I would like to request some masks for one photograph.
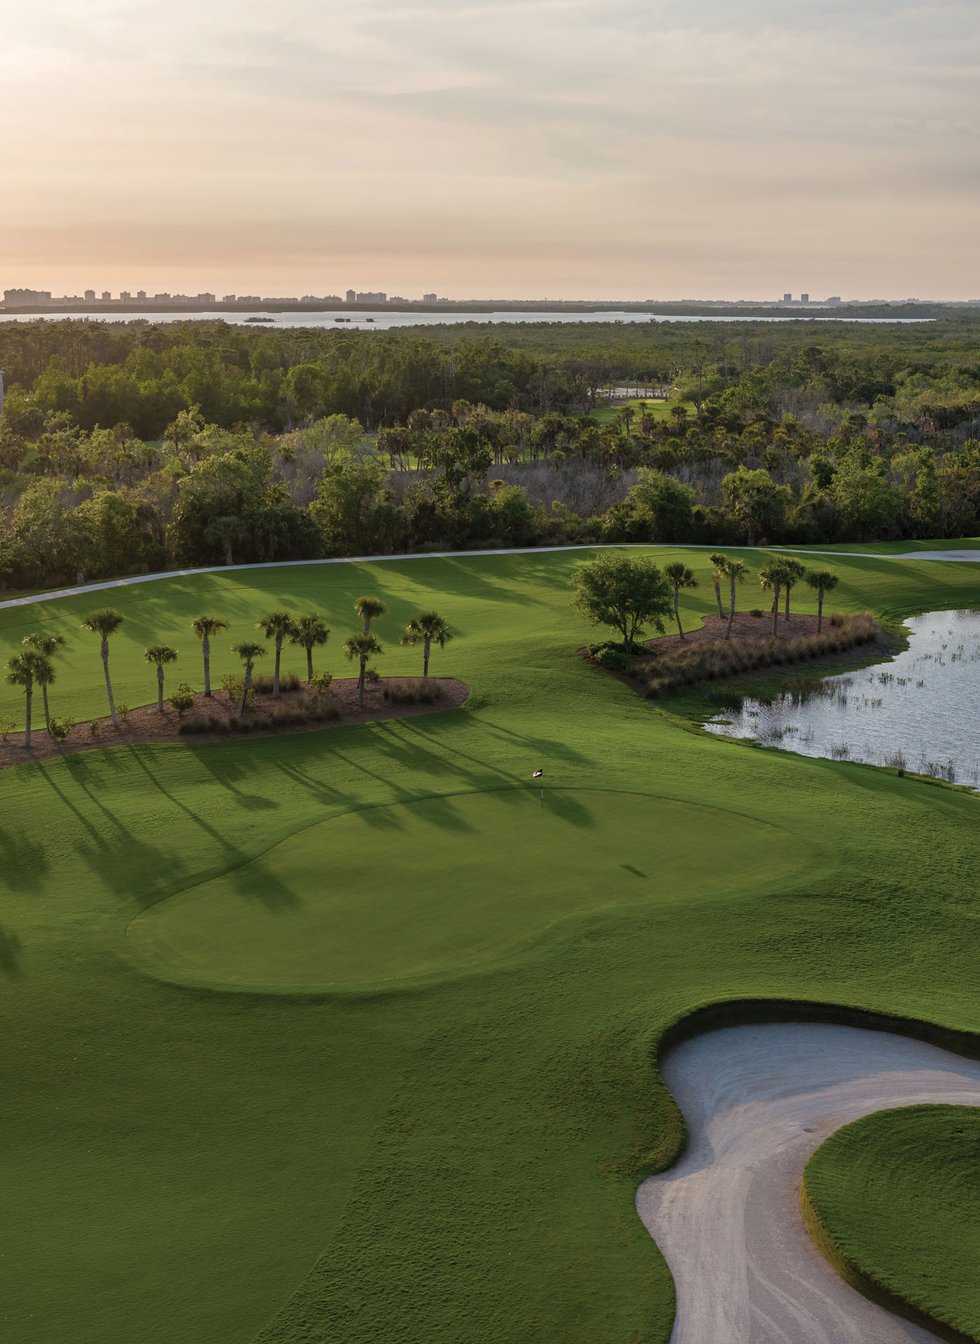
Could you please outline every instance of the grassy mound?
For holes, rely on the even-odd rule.
[[[139,965],[166,979],[223,987],[279,991],[375,989],[407,979],[453,975],[510,952],[572,914],[624,904],[659,904],[731,894],[759,882],[759,853],[765,853],[767,877],[775,881],[802,867],[809,855],[789,833],[739,815],[637,794],[583,790],[546,791],[542,804],[536,787],[520,786],[488,792],[362,809],[309,828],[248,863],[150,907],[128,926],[128,951]],[[366,874],[365,849],[380,849]],[[697,843],[706,833],[712,836],[712,848]]]
[[[384,675],[418,676],[420,651],[397,647],[400,626],[419,610],[438,608],[460,637],[433,658],[433,674],[461,678],[472,691],[461,711],[279,737],[112,748],[0,773],[0,1075],[0,1334],[18,1344],[311,1344],[526,1344],[527,1339],[667,1344],[674,1310],[670,1274],[634,1213],[635,1180],[676,1149],[680,1122],[653,1064],[659,1034],[699,1004],[743,998],[837,1001],[978,1030],[978,799],[864,767],[739,748],[696,733],[584,663],[575,650],[595,637],[571,609],[569,576],[582,553],[316,566],[186,577],[0,612],[0,660],[35,628],[65,632],[72,642],[52,690],[52,710],[82,719],[105,712],[98,642],[77,628],[84,612],[112,601],[127,617],[110,650],[118,698],[134,706],[155,692],[143,646],[166,641],[182,651],[172,679],[199,684],[199,648],[187,623],[206,610],[234,622],[213,650],[215,680],[236,668],[230,649],[268,609],[320,610],[334,632],[317,665],[338,675],[349,670],[338,652],[359,594],[378,593],[390,612],[378,625]],[[167,982],[134,966],[130,925],[158,917],[202,959],[201,982],[223,958],[226,973],[254,985],[277,979],[288,947],[297,958],[316,889],[335,891],[361,977],[383,987],[355,994],[224,992]],[[841,558],[834,607],[893,620],[905,612],[975,605],[975,566]],[[535,768],[582,821],[535,812],[529,776]],[[288,886],[303,872],[302,904],[275,903],[278,854]],[[685,625],[712,610],[709,583],[685,596]],[[405,910],[432,888],[433,915],[421,929]],[[705,553],[650,552],[682,559],[705,577]],[[21,696],[2,685],[2,709],[20,713]],[[469,882],[467,904],[453,898],[453,873]],[[284,669],[304,676],[302,655],[289,648]],[[671,873],[669,897],[645,874]],[[546,846],[531,821],[554,827]]]
[[[958,1341],[980,1341],[980,1279],[976,1273],[980,1247],[980,1110],[970,1107],[928,1105],[879,1112],[842,1128],[821,1146],[806,1165],[803,1202],[819,1243],[854,1285],[947,1338]]]

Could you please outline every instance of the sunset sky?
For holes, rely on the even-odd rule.
[[[214,290],[286,295],[376,288],[413,297],[429,289],[451,297],[776,297],[786,290],[860,297],[980,297],[980,30],[976,0],[908,5],[878,0],[513,0],[509,3],[303,0],[52,0],[37,10],[6,6],[0,52],[3,170],[0,224],[0,287]]]

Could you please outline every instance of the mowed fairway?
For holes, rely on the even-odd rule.
[[[181,649],[171,680],[200,680],[198,648],[187,623],[204,610],[233,622],[215,650],[215,678],[235,665],[229,650],[272,607],[323,611],[334,632],[320,662],[337,675],[358,594],[379,594],[390,611],[378,624],[384,674],[418,671],[418,652],[396,646],[405,619],[435,606],[459,636],[432,664],[472,688],[466,707],[446,714],[268,739],[115,749],[0,773],[0,1077],[0,1337],[18,1344],[491,1344],[666,1343],[672,1322],[672,1284],[632,1205],[637,1181],[674,1152],[680,1130],[653,1063],[657,1037],[668,1023],[706,1001],[793,995],[866,1006],[978,1030],[978,798],[860,766],[803,759],[707,738],[583,663],[574,650],[590,636],[571,608],[568,576],[582,554],[543,554],[303,567],[181,578],[0,612],[0,656],[5,660],[30,629],[63,632],[72,640],[51,695],[55,713],[104,713],[97,639],[77,628],[85,612],[111,602],[127,617],[111,650],[118,699],[135,706],[154,695],[142,648],[158,640]],[[976,566],[842,557],[835,607],[900,614],[980,603]],[[703,580],[684,604],[690,622],[713,605],[704,553],[676,551]],[[20,714],[20,696],[4,685],[0,710]],[[529,776],[545,769],[544,809]]]

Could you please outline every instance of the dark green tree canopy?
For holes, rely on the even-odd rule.
[[[614,552],[608,552],[577,568],[574,575],[575,604],[581,614],[593,625],[607,625],[619,632],[626,647],[631,648],[642,631],[649,626],[662,633],[664,618],[670,614],[672,607],[672,588],[662,571],[649,560]]]

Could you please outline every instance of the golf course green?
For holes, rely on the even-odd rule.
[[[977,1275],[980,1211],[980,1110],[969,1106],[925,1105],[877,1112],[839,1130],[818,1149],[805,1168],[805,1189],[810,1210],[835,1259],[855,1282],[868,1285],[895,1303],[904,1304],[914,1317],[939,1328],[950,1338],[980,1340],[980,1282]]]
[[[93,749],[0,772],[0,1229],[0,1337],[21,1344],[519,1344],[531,1339],[667,1344],[674,1314],[672,1280],[634,1211],[635,1184],[677,1154],[683,1127],[656,1069],[657,1042],[668,1027],[701,1005],[751,998],[820,1000],[980,1031],[975,985],[980,926],[978,797],[959,790],[845,762],[808,759],[708,737],[668,699],[653,705],[577,656],[591,634],[572,607],[570,573],[589,553],[545,553],[300,566],[186,576],[0,610],[2,662],[30,631],[65,634],[51,710],[81,720],[106,713],[98,639],[79,625],[88,611],[112,604],[126,618],[110,644],[116,699],[136,707],[156,696],[144,646],[167,641],[181,652],[167,679],[201,685],[200,648],[189,622],[205,611],[232,623],[213,650],[214,680],[237,668],[231,644],[256,637],[255,621],[274,608],[321,613],[333,632],[317,666],[349,676],[341,645],[358,627],[352,604],[363,593],[380,597],[381,675],[419,674],[422,652],[397,645],[406,620],[435,608],[457,637],[432,655],[432,674],[464,680],[471,695],[461,710],[273,737]],[[841,576],[832,606],[883,618],[980,604],[977,566],[873,557],[822,558]],[[714,607],[706,552],[649,550],[655,560],[683,558],[701,582],[681,600],[686,625]],[[753,571],[739,605],[763,601],[753,576],[767,556],[743,551]],[[0,714],[21,720],[23,693],[3,685]],[[303,650],[286,646],[283,669],[305,675]],[[81,726],[69,746],[91,745]]]

